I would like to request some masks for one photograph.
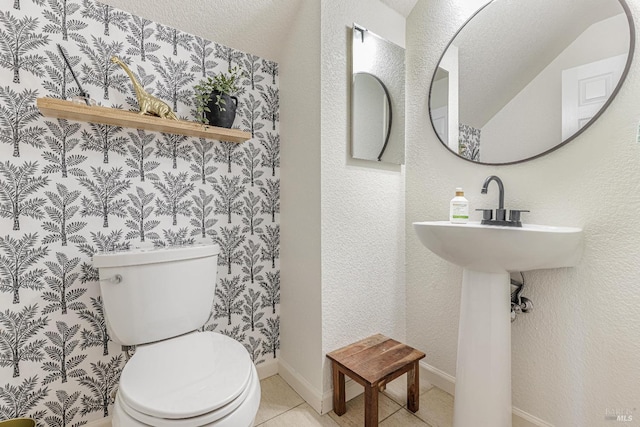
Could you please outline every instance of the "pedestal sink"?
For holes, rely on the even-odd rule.
[[[423,245],[440,257],[463,268],[454,407],[454,427],[486,426],[491,427],[510,427],[512,418],[511,385],[510,272],[575,266],[581,257],[583,244],[581,228],[525,225],[521,228],[483,225],[479,223],[453,224],[447,221],[413,222],[415,231]]]

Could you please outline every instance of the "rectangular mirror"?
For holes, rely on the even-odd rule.
[[[396,164],[404,164],[405,131],[404,127],[405,113],[405,49],[380,37],[355,23],[352,29],[352,66],[351,121],[352,125],[351,154],[354,159],[359,159]]]

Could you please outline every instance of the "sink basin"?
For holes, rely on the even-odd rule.
[[[525,225],[521,228],[483,225],[479,223],[453,224],[447,221],[414,222],[415,230],[422,244],[443,259],[463,267],[458,338],[453,427],[481,426],[512,427],[511,374],[510,272],[575,266],[581,257],[583,244],[582,230],[578,228]]]
[[[573,227],[558,227],[526,224],[520,228],[514,227],[481,225],[478,221],[465,224],[454,224],[447,221],[430,221],[413,223],[416,232],[423,245],[440,257],[459,266],[477,271],[488,272],[513,272],[575,266],[582,255],[582,229]]]

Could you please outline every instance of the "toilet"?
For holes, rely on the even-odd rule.
[[[247,351],[241,343],[219,333],[198,331],[209,318],[214,298],[219,249],[218,245],[192,245],[153,249],[142,249],[94,254],[93,265],[99,269],[101,291],[108,330],[112,339],[122,345],[136,345],[136,350],[122,371],[112,417],[112,426],[117,427],[152,426],[157,427],[248,427],[253,425],[260,401],[260,383],[255,367]]]

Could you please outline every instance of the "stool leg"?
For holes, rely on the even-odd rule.
[[[370,386],[368,385],[365,386],[365,427],[378,427],[378,388],[375,384]]]
[[[417,361],[412,364],[412,368],[408,371],[407,376],[407,406],[409,410],[415,413],[419,410],[419,365]]]
[[[333,404],[334,412],[339,416],[343,415],[346,411],[345,394],[345,378],[344,373],[341,372],[337,364],[334,362],[332,363],[333,385]]]

